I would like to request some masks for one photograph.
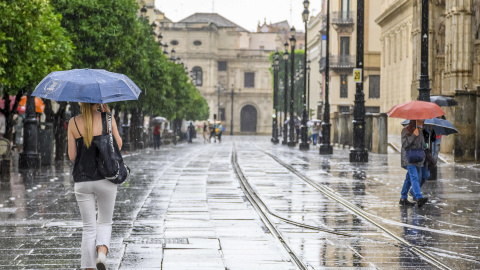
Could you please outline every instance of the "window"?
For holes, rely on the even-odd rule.
[[[350,111],[350,106],[338,106],[338,111],[341,113],[349,113]]]
[[[198,46],[202,45],[202,42],[198,40],[197,40],[192,43],[196,46]]]
[[[247,88],[254,88],[255,86],[255,73],[253,72],[245,72],[244,79],[244,87]]]
[[[227,69],[227,62],[225,61],[218,61],[218,71],[226,71]]]
[[[220,113],[220,121],[226,121],[225,110],[225,108],[220,108],[219,115]]]
[[[380,113],[380,107],[378,107],[366,106],[365,109],[365,113]]]
[[[340,75],[340,98],[348,98],[348,80],[347,82],[348,77],[345,73],[344,75]]]
[[[380,98],[380,76],[378,75],[370,75],[369,78],[369,98],[373,99],[373,98],[377,99]]]
[[[192,69],[192,71],[193,81],[195,86],[202,86],[203,82],[203,75],[202,68],[197,66]]]
[[[349,44],[350,40],[350,37],[341,37],[340,40],[340,55],[342,56],[351,54],[350,53],[350,48]]]
[[[170,40],[170,44],[174,46],[178,45],[180,43],[176,40],[172,40],[171,42]]]
[[[342,7],[341,5],[342,13],[342,19],[349,19],[350,15],[349,13],[350,11],[350,0],[342,0]]]

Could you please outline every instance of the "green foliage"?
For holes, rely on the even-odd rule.
[[[138,5],[135,0],[51,0],[52,4],[63,16],[62,24],[68,31],[77,49],[74,58],[74,68],[97,68],[125,74],[137,84],[142,91],[138,101],[121,102],[121,106],[129,109],[140,108],[144,114],[160,115],[169,119],[184,118],[189,115],[191,110],[204,111],[205,101],[190,82],[182,67],[169,61],[162,53],[152,34],[152,29],[147,19],[137,17]]]
[[[54,13],[47,1],[37,0],[20,0],[16,1],[0,1],[0,84],[3,84],[5,92],[9,94],[16,94],[23,89],[31,89],[35,86],[48,74],[53,71],[61,70],[70,68],[71,56],[73,52],[73,45],[70,39],[66,35],[66,31],[60,26],[61,16]]]
[[[277,109],[279,112],[283,112],[285,107],[284,108],[285,80],[285,65],[286,61],[283,58],[283,52],[279,52],[280,63],[279,70],[279,85],[284,85],[283,90],[280,86],[279,89],[277,99]],[[294,78],[294,111],[297,116],[301,115],[303,108],[303,84],[304,86],[303,78],[297,81]],[[295,73],[300,69],[300,61],[303,68],[305,64],[304,62],[305,52],[304,50],[295,50],[295,61],[294,65]],[[287,67],[288,71],[288,76],[287,81],[289,85],[291,81],[291,61],[290,63],[291,56],[289,56],[288,65]],[[287,113],[289,113],[290,99],[290,91],[287,91]],[[274,52],[272,52],[269,57],[272,64],[273,62]],[[273,88],[273,70],[271,67],[272,79],[272,90]],[[290,85],[288,88],[290,90]],[[273,99],[273,93],[272,96]]]

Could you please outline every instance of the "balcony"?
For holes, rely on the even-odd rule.
[[[329,57],[330,63],[329,61],[329,66],[330,70],[347,70],[355,68],[356,64],[356,56],[354,55],[332,55]],[[319,64],[320,68],[320,72],[324,72],[325,71],[326,63],[326,57],[322,57],[320,60]]]
[[[332,24],[340,27],[341,26],[350,26],[354,24],[355,11],[335,11],[331,13],[331,22]]]

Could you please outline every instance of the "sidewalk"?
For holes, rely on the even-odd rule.
[[[126,163],[132,168],[132,178],[119,187],[114,216],[112,242],[108,259],[109,269],[294,269],[289,257],[281,248],[280,244],[266,230],[255,212],[245,200],[237,181],[231,171],[230,158],[231,145],[203,145],[197,141],[194,145],[183,144],[156,150],[143,150],[125,156]],[[0,269],[79,269],[82,224],[73,191],[73,182],[70,176],[70,166],[64,164],[42,169],[38,172],[12,173],[10,184],[2,184],[0,191],[0,252]]]

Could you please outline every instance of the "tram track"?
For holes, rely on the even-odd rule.
[[[333,190],[317,183],[298,171],[290,165],[284,162],[276,156],[256,147],[258,151],[260,151],[272,158],[272,159],[328,198],[337,202],[356,215],[360,217],[380,230],[393,239],[396,243],[381,242],[383,243],[407,249],[426,262],[438,269],[446,270],[453,269],[445,264],[429,252],[440,252],[437,250],[432,250],[427,247],[423,248],[412,244],[372,219],[371,214],[364,211],[354,204],[343,198]],[[236,173],[240,180],[241,186],[248,198],[259,212],[260,216],[266,219],[269,225],[274,231],[274,235],[278,235],[282,238],[277,237],[281,243],[288,246],[273,222],[269,218],[270,215],[284,222],[295,226],[342,236],[360,238],[371,241],[380,242],[380,241],[367,238],[356,235],[341,232],[328,228],[324,228],[301,223],[282,217],[270,210],[257,194],[254,188],[249,184],[248,180],[244,175],[238,163],[236,149],[234,144],[232,155],[232,164]],[[289,246],[287,250],[295,262],[301,261]],[[460,258],[477,262],[479,261],[463,254],[455,254]],[[301,269],[307,269],[299,267]]]

